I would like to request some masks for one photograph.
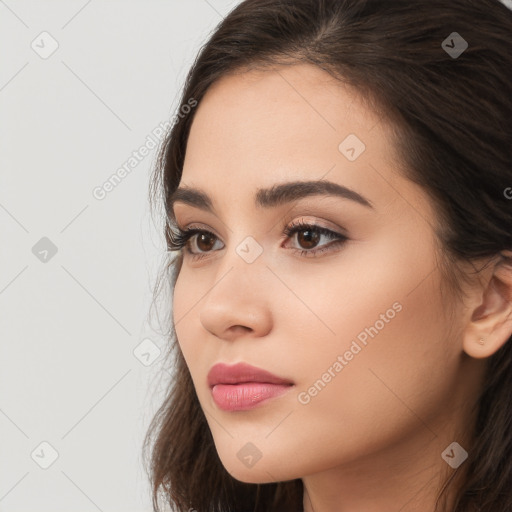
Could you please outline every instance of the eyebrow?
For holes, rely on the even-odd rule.
[[[258,189],[255,196],[255,203],[256,207],[270,208],[279,206],[305,197],[317,195],[322,195],[326,196],[330,195],[339,197],[356,202],[366,207],[373,209],[374,207],[371,201],[353,190],[344,186],[325,180],[320,180],[316,181],[301,181],[278,184],[266,189]],[[168,205],[172,212],[174,212],[174,204],[179,201],[208,212],[213,212],[213,204],[211,198],[203,191],[194,187],[184,186],[175,190],[169,198]]]

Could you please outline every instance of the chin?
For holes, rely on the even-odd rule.
[[[244,471],[229,472],[232,477],[236,480],[243,483],[252,484],[263,484],[272,483],[276,482],[281,481],[281,478],[274,477],[271,470],[272,476],[265,472],[264,470],[256,473],[254,473],[250,471],[242,472]]]
[[[244,463],[240,461],[236,455],[228,460],[221,458],[221,462],[226,470],[234,479],[243,483],[254,484],[259,484],[272,483],[282,481],[292,480],[300,476],[282,470],[284,468],[270,464],[265,464],[263,457],[251,467],[245,467]]]

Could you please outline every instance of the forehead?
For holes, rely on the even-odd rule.
[[[320,152],[338,155],[338,146],[350,132],[369,143],[371,133],[372,146],[381,141],[385,132],[373,129],[380,120],[380,116],[364,107],[356,91],[315,66],[304,64],[291,65],[226,75],[212,85],[200,103],[194,119],[189,145],[194,144],[195,137],[201,137],[201,146],[211,152],[221,143],[226,151],[233,153],[240,149],[248,159],[262,149],[273,150],[278,154],[292,148],[302,156],[309,155],[312,144]],[[266,156],[258,154],[258,160]]]
[[[209,191],[214,195],[242,196],[253,203],[255,189],[270,187],[281,182],[324,178],[362,193],[378,206],[395,202],[397,195],[417,203],[422,202],[422,191],[399,174],[390,127],[380,114],[367,108],[357,92],[334,78],[326,72],[312,65],[300,64],[227,75],[212,85],[198,106],[188,139],[182,182]]]

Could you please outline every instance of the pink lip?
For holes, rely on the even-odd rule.
[[[208,374],[207,380],[212,392],[213,399],[220,408],[227,411],[244,410],[251,409],[266,400],[281,395],[290,389],[294,383],[289,380],[281,378],[262,369],[254,367],[245,363],[239,363],[230,367],[222,363],[213,366]]]

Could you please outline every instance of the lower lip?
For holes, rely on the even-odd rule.
[[[226,411],[238,411],[249,410],[257,406],[268,399],[276,397],[285,393],[293,386],[291,385],[281,385],[257,382],[247,382],[249,383],[231,384],[218,384],[212,387],[212,391],[213,399],[219,408]]]

